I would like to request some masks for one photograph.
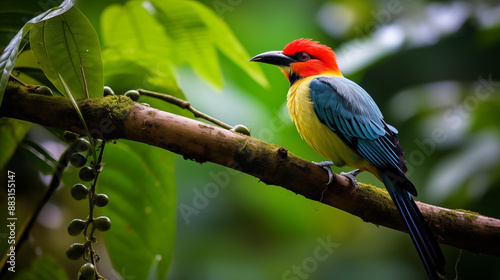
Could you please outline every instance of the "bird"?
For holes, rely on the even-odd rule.
[[[328,160],[316,164],[328,170],[329,179],[328,186],[334,177],[330,166],[348,166],[356,169],[347,173],[342,172],[357,189],[356,176],[363,171],[370,172],[384,184],[406,226],[430,279],[444,279],[446,274],[445,268],[445,259],[437,241],[412,197],[418,195],[416,188],[405,175],[407,171],[406,162],[397,135],[397,129],[386,123],[379,108],[371,96],[359,85],[343,76],[339,69],[334,51],[329,47],[311,39],[301,38],[288,43],[281,51],[268,51],[255,56],[249,60],[278,66],[290,83],[287,95],[287,106],[290,116],[302,138],[317,152]]]

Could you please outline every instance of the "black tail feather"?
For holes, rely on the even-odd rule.
[[[443,254],[435,237],[430,230],[423,216],[409,193],[405,190],[404,186],[408,184],[404,181],[410,181],[406,178],[401,178],[398,180],[392,180],[380,171],[380,175],[389,193],[405,223],[414,244],[426,269],[429,276],[432,280],[444,279],[446,274],[444,267],[445,265],[445,259]]]

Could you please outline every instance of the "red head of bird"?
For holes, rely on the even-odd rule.
[[[342,75],[337,65],[335,53],[328,46],[320,44],[316,41],[312,41],[312,39],[297,39],[286,45],[283,51],[271,51],[260,54],[252,58],[251,61],[262,62],[279,66],[281,70],[292,84],[298,79],[314,75],[327,74],[335,76],[342,76]]]

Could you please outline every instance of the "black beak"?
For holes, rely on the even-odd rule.
[[[290,66],[293,62],[297,62],[293,58],[286,55],[284,55],[282,51],[269,51],[264,53],[257,55],[250,59],[250,61],[260,62],[279,66]]]

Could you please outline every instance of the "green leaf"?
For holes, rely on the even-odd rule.
[[[75,99],[102,97],[103,93],[103,68],[100,47],[96,32],[86,17],[75,7],[74,7],[64,14],[34,25],[30,33],[30,44],[35,57],[40,64],[42,69],[47,77],[62,94],[66,92],[57,75],[60,74],[68,86]],[[88,88],[88,97],[86,94]]]
[[[172,52],[171,45],[172,43],[165,34],[163,28],[149,12],[143,7],[142,2],[136,1],[131,1],[124,5],[112,5],[105,9],[101,15],[101,21],[102,35],[107,57],[121,59],[125,58],[145,65],[154,66],[160,63],[166,63],[170,68],[170,60],[167,55]]]
[[[23,27],[13,38],[10,42],[5,48],[0,56],[0,105],[2,102],[5,91],[6,86],[10,75],[13,69],[18,56],[19,50],[20,45],[23,38],[28,32],[32,27],[34,23],[60,15],[64,13],[72,7],[75,1],[76,0],[66,0],[57,7],[53,8],[33,18],[29,21]],[[2,7],[4,4],[2,2]]]
[[[140,1],[130,1],[124,6],[115,5],[108,7],[101,16],[103,38],[105,49],[105,58],[119,57],[136,61],[160,70],[170,71],[171,65],[179,66],[187,63],[203,78],[217,87],[221,87],[223,83],[222,74],[218,57],[218,51],[220,51],[263,86],[267,85],[267,81],[257,64],[248,63],[250,57],[226,24],[211,10],[202,4],[194,1],[155,1],[146,2]]]
[[[107,86],[110,78],[123,80],[114,84],[119,93],[121,89],[127,90],[133,88],[142,88],[155,89],[160,85],[172,95],[180,91],[172,67],[172,62],[168,55],[171,51],[171,44],[162,27],[150,13],[146,11],[139,1],[132,1],[124,5],[111,5],[101,15],[102,36],[104,45],[103,56]]]
[[[190,1],[168,1],[168,3],[163,1],[151,1],[157,21],[163,26],[166,33],[172,42],[172,51],[169,55],[175,64],[180,65],[187,63],[202,77],[217,87],[222,87],[222,75],[216,50],[213,45],[212,32],[202,20],[197,10],[193,9]]]
[[[31,128],[32,124],[27,122],[6,118],[0,118],[0,143],[2,143],[2,153],[0,153],[0,170],[3,170],[5,166],[13,155],[17,148],[19,144],[25,136],[29,129]]]
[[[97,190],[108,195],[110,200],[109,204],[103,208],[104,214],[110,218],[112,223],[112,229],[104,234],[107,248],[115,270],[119,273],[144,279],[146,275],[154,275],[149,272],[156,269],[155,273],[156,277],[149,279],[165,279],[172,256],[175,234],[176,193],[174,175],[174,165],[175,155],[164,150],[146,145],[129,141],[120,140],[118,144],[107,144],[104,156],[104,171],[100,174]]]
[[[154,5],[154,14],[159,22],[163,25],[166,33],[172,41],[173,50],[171,58],[179,65],[187,62],[199,75],[217,87],[222,87],[222,75],[217,53],[217,48],[221,51],[240,67],[245,63],[242,69],[255,77],[260,77],[256,80],[262,83],[266,80],[259,67],[248,63],[249,57],[230,30],[212,11],[202,4],[194,1],[161,1],[155,0],[150,2]],[[228,56],[233,51],[235,55]]]
[[[57,262],[51,257],[44,255],[34,260],[30,266],[29,270],[24,270],[20,272],[16,272],[14,280],[68,280],[63,268],[61,268]]]
[[[266,78],[258,64],[249,63],[250,57],[248,53],[240,43],[227,24],[223,21],[211,10],[202,4],[194,1],[186,1],[199,15],[202,22],[206,24],[210,31],[212,40],[215,47],[219,50],[234,63],[238,66],[258,83],[265,87],[269,86],[268,82]]]

